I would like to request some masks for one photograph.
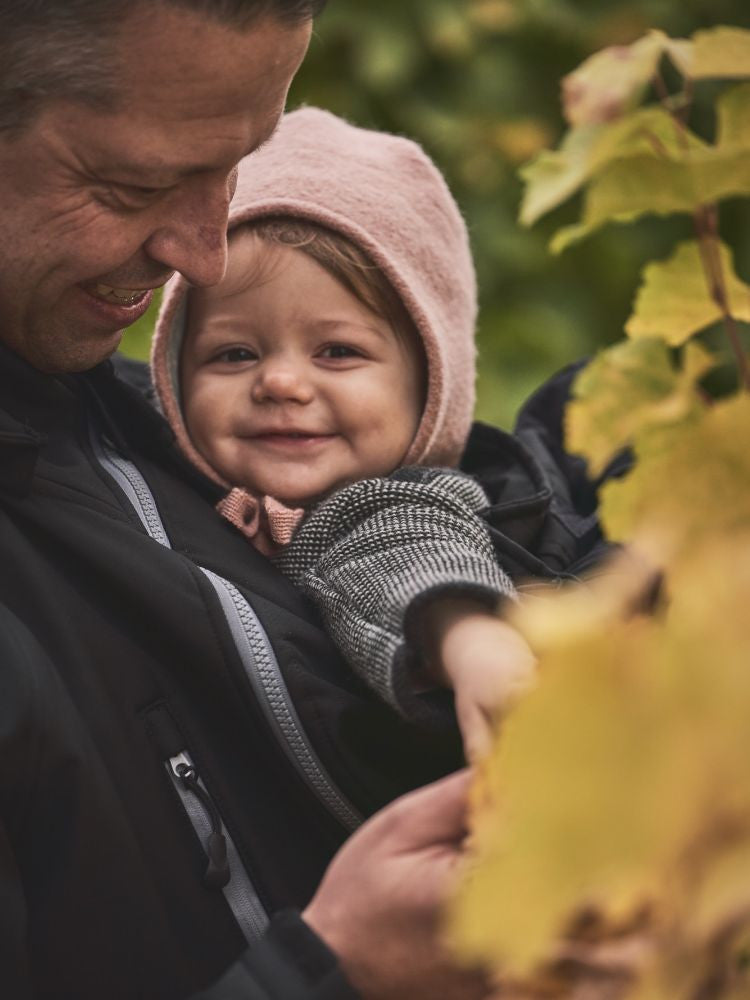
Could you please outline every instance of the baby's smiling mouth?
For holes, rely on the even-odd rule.
[[[320,442],[334,437],[335,434],[327,432],[306,431],[296,430],[274,430],[270,429],[253,432],[247,436],[251,439],[263,442],[277,443],[281,444],[286,443],[297,443]]]

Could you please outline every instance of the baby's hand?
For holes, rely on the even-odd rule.
[[[435,647],[441,679],[454,689],[456,710],[467,759],[472,763],[488,753],[492,746],[493,720],[511,707],[515,702],[534,683],[536,672],[536,658],[520,633],[498,617],[467,602],[440,602],[440,621]]]

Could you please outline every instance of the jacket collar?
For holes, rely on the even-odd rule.
[[[41,372],[0,342],[0,429],[7,431],[19,425],[27,431],[32,430],[42,434],[59,425],[64,414],[75,408],[75,397],[62,378]]]
[[[174,435],[166,422],[137,389],[118,378],[111,360],[104,361],[89,371],[71,375],[51,375],[40,372],[0,342],[0,490],[23,496],[29,491],[39,452],[46,442],[69,429],[74,433],[80,427],[84,411],[94,414],[96,421],[122,454],[132,458],[131,452],[139,452],[173,468],[175,472],[214,502],[225,492],[192,468],[173,445]]]
[[[39,450],[46,440],[42,415],[49,410],[52,399],[59,391],[51,377],[39,372],[4,345],[0,344],[0,491],[21,496],[28,494],[34,473]]]

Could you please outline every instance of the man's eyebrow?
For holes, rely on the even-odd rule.
[[[135,184],[143,184],[146,178],[156,184],[162,184],[166,186],[187,177],[209,172],[219,168],[203,164],[176,164],[172,165],[161,162],[148,163],[144,162],[130,163],[120,161],[115,165],[102,171],[110,176],[119,178],[126,182],[131,181]]]
[[[173,165],[160,160],[150,162],[146,161],[120,162],[109,171],[114,175],[131,179],[135,183],[142,182],[145,176],[157,183],[167,185],[181,179],[203,173],[208,173],[221,167],[204,163],[187,164],[183,163]],[[235,164],[226,166],[227,171],[232,169],[247,156],[256,153],[267,145],[276,133],[278,125],[261,142],[245,152]]]

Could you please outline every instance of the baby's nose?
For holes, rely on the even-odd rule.
[[[289,359],[270,361],[263,364],[253,387],[253,397],[258,403],[266,400],[307,402],[312,398],[313,388],[304,365]]]

